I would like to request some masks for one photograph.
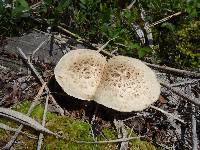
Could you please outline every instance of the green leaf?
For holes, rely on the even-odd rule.
[[[80,0],[80,2],[84,5],[86,5],[87,0]]]
[[[29,6],[27,2],[25,1],[27,0],[17,0],[16,3],[16,7],[21,6],[25,9],[29,9]]]
[[[145,51],[144,51],[140,49],[139,51],[138,49],[138,54],[139,58],[143,58],[145,54]]]
[[[69,6],[69,1],[63,0],[62,0],[58,3],[60,4],[56,7],[56,11],[59,13],[63,13],[67,6]]]
[[[133,49],[140,49],[141,48],[139,44],[137,43],[128,43],[130,48]]]
[[[12,11],[12,16],[16,18],[21,16],[24,12],[25,11],[29,10],[30,9],[27,2],[24,0],[16,0],[15,5],[15,7]]]

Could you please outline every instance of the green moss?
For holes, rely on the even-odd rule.
[[[45,134],[43,146],[43,149],[49,150],[53,149],[58,150],[63,150],[67,149],[74,150],[102,150],[100,149],[109,150],[116,149],[118,145],[111,143],[113,144],[77,144],[73,141],[79,140],[80,141],[93,141],[93,139],[90,133],[90,126],[89,124],[71,117],[65,116],[58,116],[57,114],[48,112],[47,114],[46,123],[46,127],[52,131],[59,134],[63,135],[66,139],[58,139],[53,136],[50,136]],[[37,144],[37,140],[28,138],[27,136],[21,135],[20,135],[17,140],[19,141],[23,141],[23,143],[19,143],[15,145],[15,149],[22,149],[22,148],[31,150],[35,148]],[[147,142],[139,140],[135,140],[130,142],[129,143],[129,144],[131,148],[129,149],[140,150],[156,150],[156,148],[152,145]],[[44,106],[40,103],[34,110],[32,114],[31,113],[31,117],[39,121],[41,121],[43,113]],[[111,128],[104,128],[103,131],[104,136],[108,139],[116,139],[117,135],[116,131]],[[25,101],[14,109],[20,112],[26,113],[27,112],[29,107],[30,107],[31,102],[27,101]],[[5,142],[9,140],[9,138],[12,134],[11,132],[5,131],[1,129],[0,130],[0,142]],[[6,123],[8,125],[17,127],[15,123],[7,120],[5,119],[0,118],[0,122]],[[29,128],[25,127],[23,131],[36,135],[38,135],[39,134],[35,131]],[[96,140],[105,140],[102,136],[98,136]]]
[[[26,100],[25,102],[24,100],[24,102],[20,104],[15,107],[14,106],[14,110],[19,111],[17,112],[25,113],[23,114],[27,113],[30,106],[31,102]]]
[[[149,143],[144,141],[141,142],[140,140],[132,140],[134,141],[130,142],[130,149],[135,150],[157,150],[157,148]]]

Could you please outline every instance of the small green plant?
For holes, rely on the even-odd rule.
[[[146,18],[150,24],[175,13],[181,11],[181,15],[175,17],[163,23],[152,28],[153,32],[153,41],[157,48],[153,51],[147,46],[141,45],[136,33],[132,27],[132,23],[137,23],[144,30],[144,22],[141,18],[141,12],[138,1],[136,2],[131,10],[125,8],[125,5],[129,4],[129,1],[123,1],[82,0],[78,1],[64,0],[44,0],[38,8],[32,10],[26,0],[18,0],[8,3],[0,0],[0,30],[2,35],[7,36],[18,35],[34,27],[41,26],[45,31],[47,26],[52,26],[53,31],[57,25],[64,24],[64,27],[82,37],[92,43],[104,43],[113,38],[116,37],[108,46],[109,52],[117,49],[119,54],[125,55],[142,59],[145,57],[151,57],[154,62],[164,62],[168,60],[170,65],[175,67],[186,66],[198,67],[198,56],[192,52],[185,57],[185,52],[190,52],[185,49],[193,49],[193,43],[191,42],[184,44],[175,44],[180,36],[179,32],[181,28],[185,28],[184,24],[188,24],[192,21],[199,20],[200,4],[199,0],[141,0],[140,2],[146,13]],[[39,18],[42,22],[32,23]],[[188,60],[193,61],[188,64]],[[180,53],[177,54],[178,50]]]
[[[53,27],[54,26],[59,25],[59,23],[60,23],[62,19],[62,15],[68,12],[65,12],[69,9],[67,9],[71,3],[71,1],[62,0],[58,1],[54,0],[43,0],[43,2],[41,6],[38,10],[38,11],[40,14],[42,18],[42,19],[46,19],[47,22],[49,26]]]
[[[30,9],[26,0],[17,0],[12,3],[7,3],[1,0],[0,1],[0,30],[2,35],[10,35],[18,33],[21,29],[17,28],[18,24],[22,23],[21,20],[23,16],[24,18],[23,14],[28,13],[28,12]]]
[[[197,21],[193,22],[189,23],[191,24],[183,25],[183,28],[178,31],[177,32],[177,40],[176,44],[177,54],[175,58],[176,62],[179,63],[179,64],[187,67],[200,68],[200,39],[199,41],[200,33],[200,21]]]
[[[198,0],[189,0],[188,2],[187,0],[187,5],[186,10],[189,14],[191,17],[198,17],[200,14],[200,1]]]

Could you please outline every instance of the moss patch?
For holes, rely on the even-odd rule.
[[[90,126],[89,124],[71,117],[65,116],[58,116],[57,114],[48,112],[47,114],[46,123],[46,127],[52,131],[56,133],[58,133],[64,136],[66,140],[60,139],[58,139],[53,136],[50,136],[45,134],[44,137],[43,149],[52,150],[50,149],[61,150],[69,149],[72,150],[100,150],[102,149],[107,150],[116,149],[118,145],[114,144],[77,144],[73,141],[79,140],[80,141],[93,141],[92,135],[90,133]],[[28,137],[24,135],[20,135],[17,140],[20,141],[24,141],[17,144],[16,144],[14,148],[17,149],[26,149],[30,150],[35,149],[37,144],[37,140],[35,139],[31,139]],[[129,143],[130,149],[139,150],[156,150],[156,147],[155,147],[147,142],[139,140],[134,140],[130,142]],[[44,106],[41,104],[37,105],[31,115],[31,117],[35,119],[40,122],[41,122],[43,113]],[[5,142],[9,140],[10,136],[14,133],[0,129],[0,146],[1,146],[6,143]],[[103,133],[107,139],[115,139],[117,138],[117,134],[115,130],[107,128],[103,128]],[[31,102],[27,101],[25,101],[25,102],[13,109],[23,113],[27,112]],[[4,119],[5,118],[0,118],[0,122],[5,123],[8,125],[13,127],[17,127],[18,125],[12,121]],[[37,136],[40,134],[29,128],[26,127],[22,130],[24,131]],[[100,136],[96,138],[99,140],[106,140],[101,136]]]

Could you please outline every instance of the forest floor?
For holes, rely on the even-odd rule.
[[[67,140],[60,140],[52,136],[45,135],[44,140],[43,147],[47,149],[116,149],[117,147],[142,150],[165,149],[190,149],[195,146],[199,148],[200,142],[198,138],[200,134],[200,119],[199,101],[200,97],[200,73],[174,69],[163,66],[150,65],[156,73],[159,80],[162,84],[162,91],[158,101],[151,107],[141,112],[121,113],[107,108],[94,102],[87,102],[79,100],[69,96],[63,92],[61,88],[54,79],[53,69],[60,58],[68,51],[75,48],[92,48],[79,43],[72,38],[55,36],[55,40],[51,42],[49,34],[36,31],[31,32],[23,36],[6,39],[1,41],[0,54],[0,106],[13,109],[26,114],[31,104],[36,98],[38,92],[44,83],[47,84],[49,91],[45,89],[40,95],[37,105],[33,111],[31,117],[41,123],[47,95],[51,95],[47,113],[45,126],[49,129],[66,137]],[[37,142],[39,133],[29,128],[25,127],[24,131],[30,135],[26,136],[20,134],[14,144],[14,149],[35,149]],[[0,129],[0,147],[4,147],[11,139],[13,131]],[[98,141],[108,141],[120,138],[128,138],[136,136],[139,138],[116,142],[110,142],[110,144],[100,144]],[[14,128],[18,128],[18,124],[0,117],[0,123],[4,123]],[[19,47],[29,60],[30,63],[25,62],[28,61],[20,56],[16,48]],[[74,141],[97,141],[97,144],[82,144],[74,143]],[[29,65],[33,63],[33,66],[39,74],[35,73]],[[110,55],[104,51],[103,54]],[[65,116],[61,116],[62,112]]]

